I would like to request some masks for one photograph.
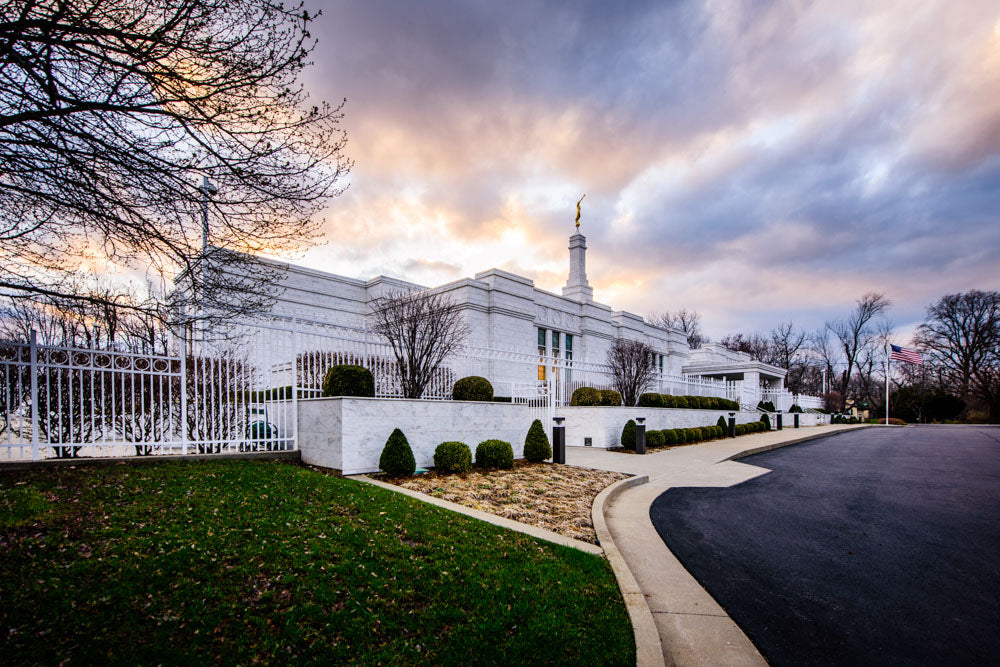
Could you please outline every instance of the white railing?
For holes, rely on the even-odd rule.
[[[403,397],[390,346],[365,328],[286,317],[272,317],[259,321],[233,325],[193,342],[177,336],[168,349],[156,353],[43,345],[32,336],[29,341],[0,342],[0,458],[25,460],[85,456],[139,456],[165,454],[208,454],[297,448],[297,401],[320,396],[327,371],[337,364],[361,364],[373,373],[376,397]],[[586,386],[602,389],[614,388],[613,377],[606,364],[467,345],[441,365],[420,398],[434,400],[449,399],[456,379],[475,374],[490,379],[496,396],[509,396],[512,402],[529,406],[532,418],[549,425],[557,407],[568,404],[575,388]],[[794,399],[788,392],[698,376],[658,374],[647,391],[678,395],[719,396],[740,402],[745,409],[755,409],[760,400],[770,400],[786,411],[796,399],[804,409],[823,405],[819,398],[802,396]]]

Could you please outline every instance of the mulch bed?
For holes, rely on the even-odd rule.
[[[376,476],[379,480],[496,515],[549,530],[571,538],[597,544],[591,517],[591,506],[598,493],[611,484],[630,475],[547,463],[531,463],[517,460],[512,470],[476,470],[462,474],[440,474],[433,471],[412,477]]]

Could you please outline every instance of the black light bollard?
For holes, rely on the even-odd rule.
[[[553,420],[555,423],[552,432],[553,458],[553,463],[565,464],[565,428],[562,424],[564,417],[554,417]]]
[[[636,454],[646,454],[646,427],[644,423],[645,418],[641,417],[636,417],[635,448]]]
[[[783,426],[782,417],[782,413],[778,410],[776,417],[776,430],[782,430]]]
[[[730,412],[729,415],[728,425],[729,431],[729,438],[736,438],[736,427],[735,412]]]
[[[799,424],[799,414],[795,412],[794,417],[794,428],[798,429],[800,427]]]

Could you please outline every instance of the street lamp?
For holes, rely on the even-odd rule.
[[[208,206],[210,198],[218,192],[217,186],[209,180],[207,176],[203,176],[202,184],[197,188],[204,196],[202,204],[202,250],[204,254],[207,249],[208,243],[208,232],[209,228],[208,221]]]

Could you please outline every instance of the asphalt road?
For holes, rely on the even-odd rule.
[[[1000,426],[922,426],[904,428],[870,429],[834,436],[741,459],[773,471],[732,488],[680,488],[668,490],[653,503],[649,515],[666,544],[774,665],[831,664],[996,664],[1000,657]]]

